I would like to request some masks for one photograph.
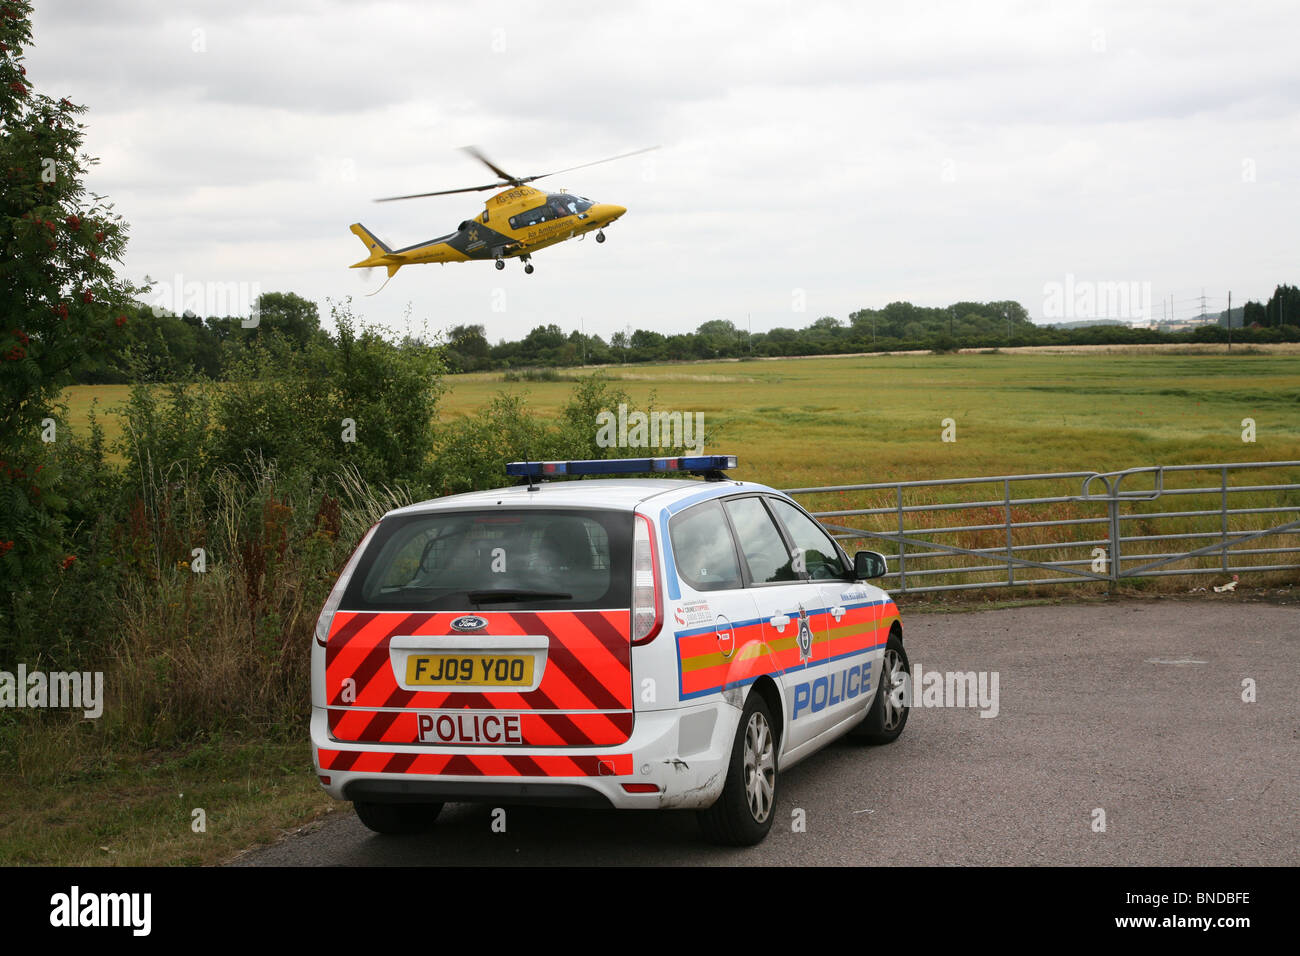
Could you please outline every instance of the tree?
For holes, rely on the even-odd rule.
[[[257,308],[258,323],[255,328],[258,335],[277,331],[299,348],[303,348],[321,333],[318,305],[293,293],[264,293],[258,297]]]
[[[1246,302],[1243,308],[1242,321],[1242,327],[1248,328],[1255,324],[1262,326],[1266,325],[1268,320],[1266,308],[1264,304],[1253,300]]]
[[[96,160],[81,152],[84,128],[76,119],[86,108],[36,92],[26,77],[23,49],[32,42],[31,4],[24,0],[0,2],[0,242],[0,339],[0,566],[7,577],[52,572],[62,546],[62,500],[53,445],[59,438],[55,401],[78,372],[96,365],[96,354],[112,347],[128,325],[135,288],[118,280],[111,263],[120,261],[126,245],[126,226],[102,197],[88,195],[82,180]]]
[[[559,349],[565,344],[566,338],[564,332],[554,322],[547,325],[534,327],[520,344],[520,358],[525,361],[539,363],[545,362],[552,358],[555,351]]]
[[[474,371],[488,366],[490,359],[490,347],[486,338],[485,325],[456,325],[448,331],[446,357],[450,369],[459,372]]]
[[[1266,305],[1267,326],[1276,328],[1284,324],[1300,325],[1300,289],[1284,284],[1276,287],[1275,292]]]
[[[691,347],[701,357],[733,356],[739,353],[745,334],[729,320],[717,319],[704,322],[696,329],[694,342],[679,343],[679,348],[683,351]],[[685,357],[671,355],[671,348],[669,357]]]

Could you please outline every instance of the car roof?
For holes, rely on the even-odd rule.
[[[631,511],[650,498],[662,498],[657,504],[666,506],[687,498],[705,498],[743,491],[774,491],[765,485],[728,479],[717,481],[648,478],[644,479],[605,478],[536,482],[531,491],[526,483],[497,489],[471,492],[419,502],[390,512],[385,516],[400,516],[441,510],[504,507],[574,508],[581,507]]]

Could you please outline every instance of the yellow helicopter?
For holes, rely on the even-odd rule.
[[[513,177],[485,157],[476,147],[468,146],[463,149],[488,167],[501,181],[479,186],[378,199],[382,202],[506,188],[486,201],[484,211],[476,218],[462,221],[455,232],[401,249],[391,249],[359,222],[349,228],[366,246],[368,257],[350,268],[386,267],[390,279],[403,265],[492,259],[498,270],[505,268],[505,258],[520,258],[526,274],[535,271],[530,259],[534,251],[595,230],[597,243],[605,240],[603,229],[627,212],[624,206],[597,202],[565,191],[547,193],[525,185],[538,179],[648,152],[659,147],[650,147],[562,170],[526,177]]]

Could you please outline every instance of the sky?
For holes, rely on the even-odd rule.
[[[1300,131],[1300,6],[1289,2],[823,3],[808,0],[738,3],[415,2],[183,0],[46,0],[37,4],[26,70],[39,91],[86,105],[86,150],[99,159],[87,186],[110,197],[131,229],[122,275],[158,283],[146,301],[161,304],[289,291],[318,302],[327,327],[331,304],[347,301],[360,321],[416,334],[481,323],[490,341],[520,338],[543,323],[608,336],[629,327],[681,333],[718,318],[759,333],[904,300],[931,307],[962,301],[1019,300],[1034,320],[1187,318],[1251,299],[1264,301],[1279,282],[1295,283]],[[574,239],[537,253],[530,277],[515,259],[500,273],[487,262],[406,266],[385,286],[381,270],[348,270],[366,251],[348,227],[359,220],[394,249],[444,234],[480,211],[488,192],[375,204],[377,197],[485,184],[495,178],[458,148],[472,143],[516,177],[547,172],[655,145],[656,151],[537,182],[628,208],[604,244]]]

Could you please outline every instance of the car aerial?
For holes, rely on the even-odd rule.
[[[726,477],[735,456],[704,455],[674,458],[511,463],[514,486],[441,498],[390,511],[367,533],[343,570],[318,619],[312,651],[312,753],[321,784],[336,799],[351,801],[363,824],[380,834],[413,832],[428,827],[446,802],[696,810],[705,834],[718,843],[747,846],[762,841],[773,824],[779,773],[845,734],[870,743],[889,743],[901,733],[909,713],[908,665],[897,607],[887,593],[867,582],[887,571],[880,553],[859,550],[852,560],[820,523],[779,490]],[[670,477],[607,477],[648,472]]]

